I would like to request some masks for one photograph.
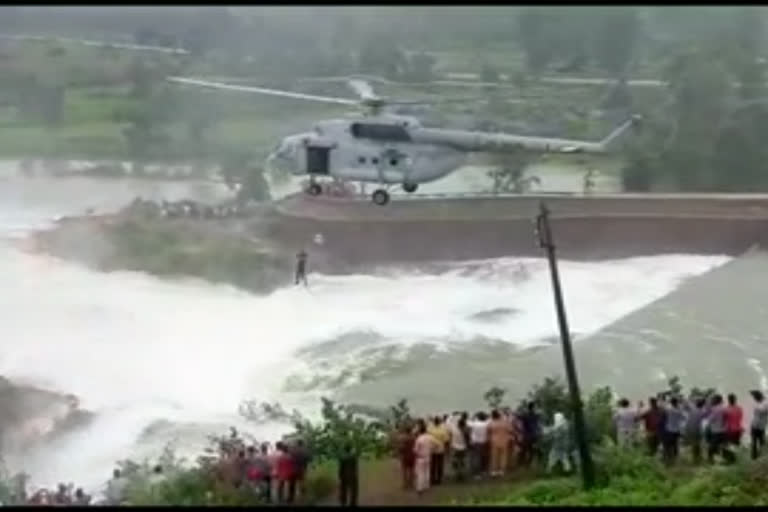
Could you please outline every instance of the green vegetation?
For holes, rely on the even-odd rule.
[[[409,8],[407,15],[394,7],[336,8],[302,6],[250,8],[190,7],[117,10],[3,7],[0,24],[9,32],[60,34],[186,48],[190,54],[133,51],[80,45],[65,41],[3,42],[0,54],[0,156],[122,159],[133,161],[137,171],[148,161],[178,161],[219,164],[243,153],[260,160],[282,135],[306,129],[313,120],[340,115],[344,109],[287,100],[186,89],[163,82],[168,75],[225,76],[270,86],[346,95],[340,84],[299,84],[301,77],[365,72],[412,84],[408,86],[381,86],[383,94],[395,97],[442,93],[427,83],[449,71],[475,73],[488,82],[507,82],[508,89],[478,91],[482,99],[470,107],[445,106],[442,114],[481,118],[506,131],[598,139],[631,113],[644,115],[643,132],[627,150],[622,176],[626,190],[757,191],[768,189],[768,176],[762,169],[765,148],[756,135],[768,129],[768,109],[761,99],[765,94],[765,8],[753,6],[697,8],[679,7],[561,7]],[[571,75],[616,79],[616,84],[566,86],[538,81],[539,76]],[[622,80],[639,76],[667,81],[665,87],[632,87]]]
[[[113,249],[105,263],[115,269],[137,270],[163,276],[195,276],[214,282],[231,284],[238,287],[263,293],[284,284],[291,271],[290,260],[283,256],[266,250],[244,238],[218,233],[216,227],[197,226],[195,222],[187,223],[183,221],[155,224],[129,219],[112,226],[106,232]]]
[[[593,448],[598,485],[590,491],[584,491],[580,478],[538,475],[535,480],[507,486],[501,489],[480,490],[463,500],[449,500],[451,504],[472,505],[539,505],[586,506],[709,505],[735,506],[740,505],[766,505],[768,501],[765,484],[767,479],[768,459],[750,460],[746,449],[742,450],[739,463],[733,466],[691,466],[686,453],[677,467],[666,468],[658,458],[649,457],[639,449],[621,449],[613,443],[614,431],[612,416],[614,397],[611,389],[606,387],[594,391],[585,401],[585,414]],[[569,411],[570,407],[566,388],[559,380],[549,378],[529,392],[528,398],[539,404],[546,421],[550,422],[554,411]],[[714,389],[691,388],[687,393],[677,377],[672,377],[662,393],[693,398],[711,396]]]
[[[194,464],[189,464],[186,460],[177,458],[171,448],[167,447],[162,455],[153,463],[146,461],[139,463],[129,460],[119,462],[118,466],[128,481],[125,491],[124,504],[132,506],[164,505],[187,506],[203,505],[210,506],[253,506],[264,505],[263,499],[247,486],[235,487],[221,479],[222,462],[226,459],[227,450],[232,447],[245,446],[246,443],[234,429],[230,436],[212,436],[204,455],[198,457]],[[327,499],[334,491],[335,479],[332,465],[327,462],[321,462],[313,465],[307,477],[305,485],[305,494],[301,500],[303,504],[317,504]],[[163,478],[159,481],[152,481],[152,469],[158,465],[163,468]]]
[[[692,466],[684,453],[678,466],[666,467],[656,458],[649,457],[637,449],[621,449],[613,443],[612,406],[615,399],[610,388],[600,388],[585,400],[586,421],[590,429],[597,476],[597,486],[584,492],[580,478],[544,474],[541,469],[521,472],[511,481],[486,485],[478,483],[442,487],[433,497],[454,505],[586,505],[639,506],[646,505],[768,505],[768,457],[750,461],[745,449],[741,454],[739,463],[729,466]],[[371,493],[391,498],[402,494],[399,480],[394,478],[390,436],[404,422],[412,422],[415,416],[404,399],[384,410],[360,405],[342,405],[323,398],[320,420],[309,420],[296,411],[288,413],[278,404],[245,403],[240,412],[246,419],[288,421],[294,429],[285,439],[303,438],[313,455],[306,482],[306,491],[300,503],[312,505],[326,504],[332,500],[336,486],[336,465],[339,458],[351,455],[360,458],[362,504],[380,504],[366,502],[367,484],[372,486]],[[118,466],[128,480],[123,503],[133,505],[210,505],[256,506],[265,504],[251,489],[233,486],[226,476],[226,467],[234,454],[249,443],[233,428],[229,435],[211,436],[209,448],[193,462],[178,458],[170,445],[155,461],[119,461]],[[559,378],[548,378],[528,392],[520,408],[530,399],[537,402],[545,424],[551,424],[553,413],[559,411],[569,415],[570,407],[565,388]],[[0,498],[5,504],[13,503],[25,481],[24,475],[5,475],[0,486]],[[494,386],[483,395],[491,406],[503,406],[506,392]],[[664,393],[686,395],[678,378],[671,378]],[[686,396],[706,396],[714,391],[692,388]],[[430,504],[435,489],[421,498],[420,502]],[[152,469],[159,465],[162,469],[162,478],[156,480]]]
[[[155,464],[124,461],[119,464],[131,482],[126,491],[126,505],[176,505],[243,506],[264,504],[248,487],[236,488],[221,479],[219,472],[222,460],[226,458],[226,454],[236,450],[232,447],[245,446],[245,442],[233,428],[230,436],[211,437],[211,447],[191,467],[175,457],[172,450],[168,449]],[[336,488],[335,463],[339,458],[350,455],[360,458],[380,457],[387,452],[387,439],[383,424],[359,416],[346,407],[323,398],[322,420],[313,422],[294,412],[294,432],[288,438],[299,437],[305,441],[313,456],[313,461],[307,476],[304,495],[301,501],[305,504],[319,504],[329,498]],[[151,482],[151,468],[157,465],[163,466],[166,477],[162,482],[156,483]],[[261,405],[265,411],[274,413],[267,403]]]
[[[599,471],[600,485],[589,491],[584,491],[578,478],[542,478],[522,485],[508,486],[506,490],[495,490],[484,495],[480,493],[460,502],[450,500],[451,504],[474,505],[620,506],[659,506],[664,505],[687,506],[765,506],[768,502],[766,490],[768,462],[765,458],[752,462],[744,453],[743,461],[733,466],[666,468],[656,459],[649,457],[637,450],[622,450],[612,444],[605,444],[596,452],[596,466]]]

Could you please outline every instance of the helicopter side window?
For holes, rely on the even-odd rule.
[[[372,157],[372,162],[374,165],[378,165],[379,161],[379,159],[375,157],[373,159]]]
[[[393,167],[398,165],[398,160],[393,158],[394,159],[390,159],[390,165],[393,166]]]
[[[361,164],[365,164],[366,162],[366,158],[363,156],[359,156],[358,159],[358,163]]]
[[[356,138],[364,138],[406,142],[411,140],[410,136],[407,130],[402,126],[387,124],[359,123],[353,123],[350,128],[351,134]]]

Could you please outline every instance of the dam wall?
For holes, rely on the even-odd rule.
[[[288,247],[313,247],[313,237],[319,233],[324,237],[322,248],[314,246],[336,262],[357,265],[398,262],[480,259],[510,256],[541,256],[533,227],[541,200],[550,208],[557,249],[560,257],[577,260],[597,260],[670,253],[738,255],[754,245],[768,241],[768,195],[745,195],[703,194],[689,195],[617,194],[586,196],[550,195],[527,195],[496,197],[420,198],[396,199],[385,207],[354,199],[312,198],[296,195],[277,202],[270,216],[268,235]]]

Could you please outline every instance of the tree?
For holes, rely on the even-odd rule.
[[[387,437],[380,423],[367,420],[350,412],[346,406],[337,404],[331,400],[322,398],[322,423],[313,423],[306,419],[296,422],[295,427],[297,436],[303,439],[317,461],[332,460],[338,460],[351,452],[354,456],[359,457],[384,454],[387,449]]]
[[[143,172],[144,164],[153,157],[158,156],[158,149],[168,147],[169,139],[163,128],[172,120],[176,110],[173,99],[175,97],[166,90],[158,91],[142,102],[128,108],[116,111],[114,115],[115,121],[126,124],[122,131],[128,150],[129,156],[133,162],[133,172],[138,173]]]
[[[569,64],[561,71],[584,67],[587,63],[591,54],[588,42],[594,38],[596,12],[596,8],[572,7],[526,7],[521,10],[518,20],[518,36],[519,42],[526,56],[526,61],[529,71],[537,75],[557,60],[565,60]]]
[[[706,53],[699,51],[677,58],[678,67],[674,69],[668,74],[674,100],[673,112],[674,124],[669,146],[661,159],[666,172],[674,173],[676,184],[684,190],[699,190],[712,188],[713,180],[712,156],[721,123],[726,113],[730,90],[730,77],[721,63],[712,60]]]
[[[494,386],[484,393],[483,397],[486,402],[491,409],[497,409],[501,406],[504,397],[506,393],[506,389],[501,388],[497,386]]]
[[[723,56],[721,57],[739,84],[739,91],[742,99],[752,99],[764,96],[766,91],[765,82],[765,65],[762,58],[765,45],[765,21],[760,8],[752,7],[739,7],[732,16],[732,25],[721,40]]]
[[[768,191],[768,173],[765,166],[768,156],[768,152],[762,136],[768,129],[768,104],[752,104],[738,109],[730,115],[720,131],[714,146],[712,167],[716,170],[713,186],[717,190],[737,192]]]
[[[238,195],[238,199],[245,201],[250,200],[261,201],[270,200],[270,192],[269,185],[266,179],[264,169],[254,161],[253,155],[248,152],[239,151],[228,155],[223,160],[221,166],[221,173],[225,182],[230,188],[234,188],[239,185]]]
[[[555,412],[561,412],[569,419],[573,417],[572,405],[569,393],[565,384],[559,377],[547,377],[542,383],[535,385],[526,398],[518,407],[519,412],[525,411],[526,402],[534,402],[545,423],[552,424]],[[613,435],[613,410],[614,394],[611,388],[606,386],[595,390],[589,395],[584,403],[584,413],[587,426],[588,438],[591,443],[600,443],[605,437]]]
[[[636,7],[623,6],[602,8],[596,17],[595,27],[591,52],[599,66],[613,75],[619,75],[625,72],[631,63],[640,30],[640,21]]]
[[[364,44],[360,51],[358,61],[358,67],[361,72],[376,74],[380,74],[389,78],[396,79],[400,77],[403,71],[407,69],[407,58],[403,52],[392,39],[383,35],[379,35],[371,38]]]
[[[552,423],[555,412],[562,412],[569,418],[571,414],[570,398],[566,387],[560,378],[546,377],[542,383],[534,386],[528,393],[526,399],[519,405],[518,410],[524,411],[527,402],[534,402],[542,415],[543,419],[546,423]]]
[[[651,157],[643,154],[637,154],[627,156],[627,162],[622,169],[621,176],[622,190],[628,192],[650,192],[654,183],[654,168],[651,162]]]
[[[552,14],[540,7],[525,7],[518,18],[518,31],[521,45],[525,54],[527,66],[532,73],[537,74],[543,71],[555,56],[555,49],[548,39],[548,32],[552,19]]]
[[[238,198],[242,200],[267,201],[270,199],[270,192],[269,185],[265,177],[264,171],[262,167],[252,165],[247,168],[246,174],[238,194]]]
[[[499,153],[491,156],[492,161],[497,165],[486,174],[492,179],[492,193],[524,193],[528,191],[533,183],[539,183],[539,178],[534,176],[528,177],[525,176],[525,169],[533,162],[534,156],[530,153],[522,150],[512,153]]]
[[[615,85],[612,86],[604,98],[601,102],[601,107],[605,109],[615,109],[630,110],[632,106],[632,96],[626,80],[625,78],[620,78]]]

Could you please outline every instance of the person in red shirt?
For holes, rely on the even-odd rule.
[[[665,418],[664,410],[658,404],[658,400],[653,397],[649,399],[649,408],[643,412],[641,416],[644,423],[648,452],[650,456],[655,456],[658,451],[661,439],[661,436]]]
[[[294,475],[296,471],[293,457],[283,442],[279,442],[276,446],[278,453],[276,463],[276,472],[278,491],[278,499],[279,503],[293,503],[295,495],[295,480]]]
[[[728,443],[736,447],[740,446],[743,432],[743,410],[740,405],[737,404],[737,398],[735,394],[732,393],[727,396],[728,401],[728,405],[726,409],[726,435]]]

